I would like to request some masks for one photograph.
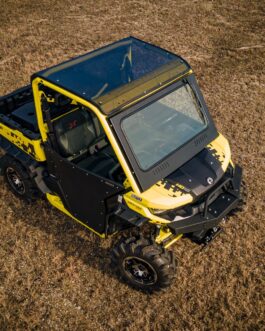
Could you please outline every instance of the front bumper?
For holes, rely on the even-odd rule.
[[[173,234],[187,234],[203,230],[207,230],[217,226],[224,217],[232,210],[236,208],[240,201],[240,189],[242,177],[242,168],[236,165],[233,171],[233,174],[227,173],[223,176],[222,180],[207,194],[204,197],[203,201],[192,206],[191,206],[189,214],[184,216],[176,216],[168,225]]]

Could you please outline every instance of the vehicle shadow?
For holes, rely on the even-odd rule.
[[[52,242],[59,250],[63,252],[65,258],[73,257],[77,259],[80,259],[88,266],[98,270],[112,278],[119,279],[112,267],[110,257],[112,244],[117,238],[111,238],[103,239],[91,232],[80,224],[76,222],[66,215],[62,213],[48,203],[47,199],[42,199],[32,203],[27,203],[13,196],[9,191],[7,194],[12,196],[9,200],[10,202],[9,207],[13,212],[16,218],[24,222],[31,227],[37,228],[52,237]]]

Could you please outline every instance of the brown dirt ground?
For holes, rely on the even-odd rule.
[[[126,1],[118,0],[102,1],[68,0],[62,1],[0,0],[0,95],[8,92],[29,82],[29,76],[34,72],[128,35],[134,35],[178,53],[190,61],[195,71],[209,107],[219,129],[230,141],[234,160],[243,166],[249,193],[246,211],[231,218],[225,226],[225,231],[205,252],[200,252],[196,245],[186,240],[181,240],[173,249],[180,262],[176,282],[167,293],[152,295],[143,294],[133,290],[116,278],[109,267],[109,248],[112,240],[102,241],[49,206],[47,202],[40,201],[30,206],[24,204],[10,193],[0,177],[0,330],[233,330],[265,330],[264,246],[265,228],[264,224],[265,158],[264,112],[265,88],[265,41],[264,0],[210,1],[167,0],[159,1]]]

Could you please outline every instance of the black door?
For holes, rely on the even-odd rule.
[[[61,156],[47,145],[46,144],[45,149],[50,176],[51,175],[55,176],[58,185],[60,198],[61,198],[65,207],[73,216],[97,232],[101,234],[105,233],[106,221],[106,200],[111,197],[120,193],[124,190],[123,186],[78,167]]]

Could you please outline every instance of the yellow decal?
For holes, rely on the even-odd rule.
[[[36,160],[41,162],[46,160],[46,158],[43,149],[41,145],[41,140],[32,140],[24,135],[19,131],[11,128],[1,123],[0,124],[0,135],[4,137],[5,138],[24,152],[26,153]]]

